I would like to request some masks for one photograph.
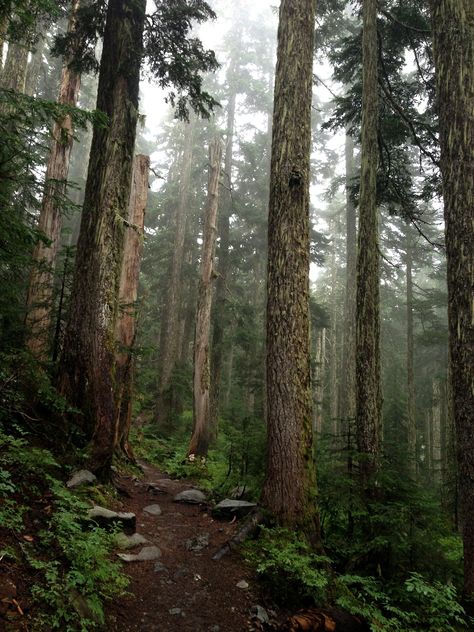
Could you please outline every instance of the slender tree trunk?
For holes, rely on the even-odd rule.
[[[379,273],[378,220],[376,198],[376,180],[378,156],[377,131],[378,127],[378,101],[377,84],[378,68],[377,17],[377,0],[363,0],[363,74],[361,169],[357,271],[356,333],[356,421],[357,445],[360,456],[360,470],[362,482],[365,487],[373,487],[369,481],[376,472],[378,465],[381,419],[380,346],[379,301]]]
[[[345,152],[346,178],[346,270],[345,289],[343,347],[341,367],[340,416],[345,432],[350,423],[355,419],[356,403],[355,337],[356,301],[357,239],[356,218],[356,210],[350,192],[351,180],[354,174],[354,143],[352,137],[346,134]]]
[[[222,150],[220,140],[216,139],[211,145],[209,157],[210,167],[208,190],[208,199],[203,236],[201,267],[196,315],[194,358],[193,401],[193,430],[188,452],[188,458],[192,459],[196,457],[207,458],[210,437],[210,377],[209,354],[210,321],[212,301],[213,264],[217,229],[216,225],[219,194],[219,182],[221,167],[221,154]]]
[[[464,556],[464,589],[466,594],[472,596],[474,592],[474,356],[473,272],[474,228],[473,222],[474,182],[474,5],[471,0],[432,0],[433,20],[433,42],[440,124],[441,166],[443,185],[447,264],[449,338],[452,367],[452,391],[457,440],[460,500],[463,528]]]
[[[266,477],[262,493],[262,501],[281,525],[302,530],[315,543],[319,541],[319,522],[316,504],[316,484],[312,448],[312,398],[310,368],[309,271],[309,207],[312,77],[315,6],[314,0],[302,0],[297,3],[290,0],[281,0],[276,75],[275,79],[268,236],[267,298],[267,422],[268,444]]]
[[[219,233],[220,241],[218,249],[218,275],[216,283],[215,312],[212,341],[211,366],[212,378],[211,382],[210,421],[212,438],[216,439],[218,428],[219,405],[224,349],[224,333],[227,322],[226,296],[229,267],[229,249],[230,217],[232,213],[232,195],[231,191],[232,183],[231,174],[232,166],[234,123],[236,99],[236,93],[232,92],[229,98],[227,117],[225,160],[224,166],[225,174],[224,180],[225,186],[219,219]]]
[[[184,249],[186,230],[186,226],[189,210],[189,203],[195,122],[193,116],[186,128],[185,143],[182,161],[178,203],[175,214],[174,241],[170,267],[168,291],[161,336],[161,347],[160,380],[158,406],[158,422],[161,428],[169,427],[172,414],[172,406],[171,379],[178,357],[179,349],[178,345],[181,297],[181,273],[184,256]]]
[[[433,378],[432,385],[432,402],[431,425],[431,454],[432,476],[432,480],[439,484],[441,479],[441,413],[440,390],[439,380],[437,378]]]
[[[405,227],[406,261],[406,326],[407,348],[407,449],[409,470],[412,477],[416,479],[417,473],[417,435],[415,415],[414,361],[414,330],[413,307],[413,279],[412,275],[413,261],[413,246],[410,226],[408,223]]]
[[[71,116],[67,115],[63,119],[56,122],[53,129],[53,142],[50,150],[45,179],[46,181],[38,227],[41,233],[48,239],[47,243],[39,241],[35,247],[33,254],[33,268],[31,273],[27,297],[26,342],[27,347],[36,358],[43,361],[47,360],[49,355],[52,318],[52,302],[55,264],[59,249],[62,223],[62,208],[67,185],[67,179],[73,143],[73,129]],[[68,67],[71,58],[64,60],[58,99],[59,104],[76,106],[78,98],[81,78],[79,74]],[[80,0],[74,0],[71,11],[68,28],[71,33],[75,28]]]
[[[120,291],[119,295],[120,309],[117,325],[116,334],[117,345],[115,377],[116,385],[118,418],[116,444],[128,458],[133,459],[133,454],[128,440],[132,416],[132,401],[135,366],[134,355],[134,348],[136,329],[138,286],[141,256],[143,248],[144,222],[148,191],[148,180],[150,161],[149,157],[144,155],[137,155],[134,160],[128,222],[124,239],[124,250],[120,282]]]
[[[71,404],[80,408],[86,437],[91,440],[90,467],[102,476],[107,476],[115,448],[117,415],[116,408],[114,375],[115,359],[115,337],[124,236],[124,221],[128,216],[134,146],[138,113],[138,94],[146,0],[109,0],[99,78],[97,108],[109,115],[108,127],[94,129],[80,233],[78,243],[71,306],[60,370],[60,391],[67,396]]]
[[[337,243],[340,231],[340,222],[338,217],[334,217],[332,223],[333,240],[331,258],[331,270],[330,311],[331,317],[329,367],[329,425],[327,429],[331,434],[333,446],[337,445],[338,436],[340,428],[338,420],[338,397],[339,391],[338,387],[339,363],[338,343],[340,327],[338,309],[338,281],[337,258]]]
[[[321,435],[323,424],[323,408],[324,386],[325,364],[325,345],[326,331],[324,327],[314,332],[316,338],[315,361],[314,392],[314,414],[313,433],[316,435]]]

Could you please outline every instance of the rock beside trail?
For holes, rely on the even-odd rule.
[[[241,580],[235,585],[239,588],[243,590],[247,590],[249,588],[249,584],[245,580]]]
[[[129,554],[121,553],[117,554],[119,558],[126,562],[147,561],[151,561],[159,559],[161,556],[161,551],[158,547],[154,546],[148,546],[150,547],[145,547],[137,554]]]
[[[162,514],[162,510],[158,504],[153,504],[147,506],[143,508],[143,511],[150,515],[154,516],[158,516]]]
[[[250,610],[250,614],[257,619],[263,624],[268,624],[270,620],[269,616],[267,612],[263,607],[259,605],[254,605]]]
[[[203,534],[191,539],[186,540],[186,550],[191,551],[198,552],[209,546],[209,533],[205,533]]]
[[[96,476],[88,470],[79,470],[73,474],[71,478],[67,481],[66,486],[71,489],[79,486],[83,484],[91,484],[97,480]]]
[[[124,512],[116,512],[106,508],[98,506],[94,506],[88,513],[88,518],[92,520],[102,527],[107,528],[117,525],[119,525],[125,533],[132,534],[135,532],[136,526],[136,517],[134,513]]]
[[[117,535],[117,544],[120,549],[131,549],[144,544],[148,544],[148,540],[142,535],[138,533],[135,533],[129,536],[122,533]]]
[[[188,489],[190,490],[185,490],[177,494],[174,498],[174,502],[180,502],[190,504],[198,504],[206,502],[206,497],[203,492],[197,489]]]
[[[215,506],[212,511],[212,514],[217,517],[230,517],[234,516],[241,517],[246,515],[252,511],[257,506],[256,503],[233,499],[224,499]]]

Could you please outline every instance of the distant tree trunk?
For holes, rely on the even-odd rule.
[[[72,404],[82,410],[83,427],[87,438],[91,440],[90,468],[104,477],[108,475],[112,458],[116,445],[116,409],[114,376],[115,360],[115,335],[124,239],[124,221],[128,216],[134,146],[138,113],[138,95],[140,68],[142,56],[142,38],[145,14],[145,0],[109,0],[99,78],[97,108],[109,116],[108,126],[94,130],[77,253],[71,305],[60,368],[60,390]]]
[[[472,220],[474,193],[474,4],[471,0],[432,0],[433,42],[440,126],[441,166],[443,185],[447,264],[449,339],[452,367],[452,389],[458,453],[460,503],[463,527],[464,559],[464,589],[466,594],[472,596],[474,592],[474,457],[474,359],[473,270],[474,228]]]
[[[267,424],[268,444],[266,477],[262,493],[262,501],[280,524],[295,529],[300,529],[315,543],[319,542],[319,521],[316,504],[316,484],[312,448],[312,399],[310,370],[309,269],[309,204],[312,80],[315,4],[312,0],[302,0],[297,3],[290,0],[281,0],[276,75],[275,80],[268,237],[267,296]]]
[[[417,433],[415,415],[414,361],[414,330],[413,307],[413,279],[412,275],[413,261],[413,247],[411,231],[411,227],[408,223],[405,228],[406,262],[406,325],[407,349],[407,449],[409,471],[414,479],[417,475]]]
[[[346,269],[344,311],[343,347],[341,369],[340,409],[339,416],[346,432],[347,426],[355,419],[356,401],[355,339],[356,299],[357,243],[356,210],[350,192],[351,180],[354,174],[354,142],[351,136],[346,134],[345,152],[346,180]]]
[[[25,94],[32,96],[36,95],[39,82],[41,69],[43,64],[43,53],[45,46],[46,40],[45,36],[39,34],[32,53],[31,59],[27,66],[25,84]]]
[[[221,154],[222,150],[220,140],[216,139],[210,146],[209,160],[210,166],[208,189],[208,199],[204,224],[200,279],[199,283],[194,347],[193,410],[193,430],[188,452],[188,458],[201,457],[207,457],[210,438],[210,377],[209,354],[210,321],[212,301],[213,264],[217,229],[216,225],[219,194],[219,182],[221,167]]]
[[[220,388],[221,383],[224,351],[223,341],[227,315],[226,303],[227,281],[229,266],[229,247],[230,217],[232,213],[232,195],[231,191],[232,183],[231,175],[233,151],[234,120],[235,116],[236,93],[232,92],[229,98],[227,114],[226,146],[225,151],[224,177],[225,187],[222,197],[221,210],[219,214],[219,233],[220,241],[218,249],[218,274],[216,283],[215,312],[212,341],[211,364],[211,385],[210,418],[211,433],[214,439],[217,435],[219,410]]]
[[[338,421],[338,394],[339,356],[338,343],[340,328],[338,309],[338,292],[337,243],[340,231],[340,217],[334,217],[331,223],[331,228],[333,235],[330,269],[331,288],[330,289],[330,309],[331,327],[330,331],[329,378],[329,425],[327,429],[332,437],[333,446],[337,445],[338,434],[340,429],[340,425]]]
[[[117,321],[116,336],[117,346],[115,375],[118,419],[116,444],[128,458],[133,459],[133,454],[129,442],[129,431],[131,426],[133,385],[135,368],[134,349],[136,330],[138,288],[141,255],[143,248],[144,222],[148,191],[148,180],[150,161],[149,157],[144,155],[137,155],[134,160],[128,222],[124,239],[124,250],[121,273],[119,298],[120,310]]]
[[[356,417],[357,446],[360,454],[360,463],[359,468],[363,485],[367,488],[374,484],[368,480],[373,478],[378,466],[381,417],[379,294],[379,271],[378,222],[376,196],[376,180],[378,156],[377,131],[378,127],[378,91],[377,84],[378,68],[377,17],[377,0],[363,0],[363,72],[361,169],[357,271],[356,334],[356,400],[357,404]]]
[[[439,379],[433,377],[432,386],[431,423],[431,454],[432,480],[439,484],[441,480],[441,412],[440,389]]]
[[[59,249],[62,223],[62,209],[66,190],[70,159],[73,145],[73,129],[71,116],[67,115],[62,120],[55,122],[53,130],[53,142],[50,150],[45,179],[45,188],[39,220],[38,229],[48,239],[48,243],[40,241],[36,244],[33,254],[33,268],[31,273],[27,297],[26,346],[38,360],[46,361],[49,355],[52,317],[52,301],[55,263]],[[58,99],[58,103],[73,106],[77,105],[81,79],[80,75],[68,67],[71,58],[64,60]],[[72,32],[75,28],[80,0],[74,0],[67,30]]]
[[[186,225],[189,209],[189,203],[195,120],[193,115],[190,123],[186,126],[184,151],[182,161],[178,203],[175,215],[173,251],[172,249],[167,297],[162,328],[161,339],[160,383],[157,408],[159,425],[162,429],[169,427],[173,411],[172,406],[171,379],[178,357],[179,350],[178,346],[181,297],[181,273],[184,256],[184,247],[186,231]]]
[[[315,357],[314,394],[313,433],[317,435],[321,435],[323,424],[323,409],[324,387],[325,363],[325,349],[326,331],[324,327],[314,332],[316,339]]]
[[[2,74],[0,83],[2,88],[20,93],[25,93],[29,49],[26,43],[9,42],[6,59]]]

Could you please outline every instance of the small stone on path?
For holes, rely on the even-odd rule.
[[[174,615],[180,615],[184,617],[185,617],[185,613],[179,608],[172,608],[170,609],[169,610],[169,614]]]
[[[243,516],[247,514],[251,511],[257,506],[256,503],[228,498],[223,500],[216,505],[212,511],[213,515],[220,516]]]
[[[188,489],[190,490],[185,490],[177,494],[174,498],[174,502],[181,502],[191,504],[197,504],[205,502],[206,498],[203,492],[197,489]]]
[[[154,567],[154,572],[160,573],[161,572],[167,572],[167,569],[165,565],[161,562],[157,562]]]
[[[162,514],[162,510],[158,504],[153,504],[145,507],[144,507],[143,511],[149,514],[154,516],[158,516]]]
[[[128,512],[116,512],[106,508],[97,505],[88,511],[88,517],[99,524],[102,527],[108,527],[119,524],[125,532],[134,533],[136,524],[136,517],[134,513]]]
[[[250,610],[250,614],[256,618],[262,623],[266,624],[270,622],[269,616],[267,612],[263,607],[259,605],[254,605]]]
[[[152,561],[161,558],[161,551],[157,546],[153,546],[143,548],[138,554],[124,554],[120,553],[116,555],[126,562],[145,561]]]
[[[148,543],[148,540],[142,535],[138,533],[134,533],[131,537],[121,533],[117,535],[117,543],[120,549],[131,549],[144,544]]]
[[[198,552],[209,546],[209,533],[205,533],[194,538],[186,540],[186,549],[189,551],[193,551]]]
[[[239,588],[243,590],[245,590],[249,588],[249,584],[244,580],[241,580],[235,585]]]

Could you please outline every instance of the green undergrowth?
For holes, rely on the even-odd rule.
[[[111,561],[111,555],[115,542],[115,534],[86,523],[85,517],[92,497],[96,500],[106,500],[111,494],[102,486],[91,487],[87,492],[74,493],[66,488],[63,481],[63,471],[49,450],[33,446],[28,435],[13,437],[0,430],[0,528],[1,534],[0,571],[14,582],[29,586],[28,603],[23,605],[30,630],[59,630],[67,632],[103,629],[105,624],[104,604],[125,592],[127,581],[118,562]]]
[[[245,546],[245,556],[279,603],[288,607],[305,605],[325,606],[332,605],[364,618],[373,632],[419,632],[423,631],[438,632],[453,632],[473,629],[460,602],[456,587],[451,583],[428,579],[418,572],[408,572],[403,581],[393,581],[374,576],[352,573],[338,574],[329,558],[314,552],[299,535],[284,529],[261,527],[259,537]]]
[[[189,441],[191,435],[192,411],[185,411],[181,416],[178,431],[168,438],[164,438],[157,427],[151,424],[146,425],[139,430],[133,429],[131,439],[135,453],[139,457],[145,459],[175,478],[189,478],[210,495],[216,498],[224,497],[237,487],[241,489],[246,499],[258,499],[262,474],[262,461],[258,444],[249,449],[244,445],[241,432],[226,421],[222,421],[218,438],[211,448],[205,461],[197,460],[191,463],[186,458]]]

